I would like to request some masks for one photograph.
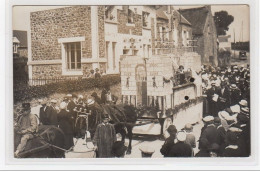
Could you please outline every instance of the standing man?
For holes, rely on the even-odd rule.
[[[58,126],[57,112],[56,105],[57,101],[54,99],[52,99],[51,102],[51,104],[47,110],[46,114],[47,114],[48,125],[51,125]]]
[[[208,116],[204,118],[203,119],[203,120],[205,123],[206,128],[202,131],[200,138],[201,139],[207,139],[208,143],[209,141],[209,146],[210,146],[214,143],[217,143],[217,129],[214,124],[214,117],[212,116]]]
[[[19,119],[15,128],[16,133],[20,134],[21,135],[21,139],[20,143],[17,148],[15,152],[15,157],[19,156],[19,153],[23,151],[26,145],[28,140],[33,138],[33,134],[36,133],[38,128],[37,119],[35,115],[31,114],[31,110],[30,103],[23,103],[22,105],[23,109],[23,113],[21,117]]]
[[[97,150],[98,157],[101,158],[109,158],[113,157],[112,153],[112,149],[113,145],[116,140],[116,136],[114,127],[113,125],[109,123],[109,118],[107,114],[106,114],[101,118],[103,119],[102,123],[97,126],[93,140],[94,146],[95,146],[94,149]]]
[[[219,98],[218,99],[219,95],[219,91],[215,84],[216,84],[215,81],[212,81],[211,86],[212,86],[206,93],[208,102],[209,114],[214,116],[215,117],[217,116],[218,110],[217,105],[218,107],[217,103]]]
[[[230,88],[231,90],[230,96],[231,100],[231,105],[235,105],[238,104],[241,99],[241,93],[240,89],[235,85],[237,84],[231,84]]]
[[[220,87],[221,85],[220,94],[219,92],[218,106],[218,110],[221,111],[222,111],[230,106],[230,92],[227,86],[226,86],[225,82],[221,82]]]
[[[69,119],[73,120],[71,122],[73,129],[74,135],[76,135],[75,128],[75,123],[77,114],[74,110],[77,104],[77,96],[73,94],[73,95],[70,94],[71,97],[70,97],[67,107],[68,113],[69,111],[69,115],[71,118]]]
[[[40,122],[41,124],[46,125],[47,125],[48,122],[47,117],[47,112],[49,105],[48,107],[46,101],[44,101],[41,103],[42,105],[41,104],[42,108],[41,106],[39,116]]]

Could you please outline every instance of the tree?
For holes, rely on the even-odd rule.
[[[234,21],[234,17],[231,15],[229,15],[227,11],[221,11],[219,12],[215,12],[214,19],[217,31],[217,35],[226,35],[226,31],[230,30],[229,29],[229,25]]]

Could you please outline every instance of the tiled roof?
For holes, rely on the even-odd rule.
[[[167,6],[162,6],[162,7],[156,10],[156,14],[158,18],[160,18],[168,20],[168,18],[166,14],[165,15],[165,11],[167,11]]]
[[[13,37],[16,37],[20,42],[20,47],[28,47],[27,42],[27,31],[15,30],[13,30]]]
[[[210,12],[208,8],[204,6],[204,7],[197,8],[185,9],[180,10],[180,12],[192,25],[192,33],[196,35],[199,35],[203,34],[203,31],[205,24],[208,13]]]

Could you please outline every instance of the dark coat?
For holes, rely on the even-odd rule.
[[[191,157],[192,155],[192,150],[190,146],[190,145],[187,144],[183,142],[177,142],[171,149],[169,155],[169,157]]]
[[[54,125],[57,126],[58,125],[57,112],[57,111],[54,107],[50,106],[49,107],[46,111],[48,123],[46,124],[50,125]]]
[[[50,106],[46,106],[46,105],[40,108],[40,110],[39,117],[40,121],[43,125],[47,125],[48,121],[47,116],[47,111],[49,107]]]
[[[208,151],[206,150],[202,150],[202,149],[194,156],[197,157],[210,157],[210,155]]]
[[[218,106],[217,102],[213,101],[212,99],[214,94],[220,95],[220,92],[219,88],[216,87],[215,89],[211,88],[206,92],[208,104],[209,114],[216,117],[219,109],[218,110]]]
[[[241,96],[241,92],[238,88],[236,89],[231,90],[230,96],[231,100],[231,105],[233,105],[238,104],[242,97]]]
[[[217,144],[218,144],[220,148],[219,149],[219,153],[222,154],[226,146],[226,141],[225,143],[226,136],[226,132],[223,126],[219,125],[221,126],[217,127]]]
[[[214,143],[217,143],[217,128],[213,125],[208,125],[205,129],[201,134],[200,138],[202,139],[203,138],[207,139],[209,143],[209,146]]]
[[[165,156],[163,157],[169,157],[169,154],[171,149],[175,143],[174,140],[175,140],[175,136],[171,136],[166,139],[164,144],[160,150],[161,154]]]
[[[101,93],[101,103],[104,104],[106,103],[106,96],[107,92],[104,88]]]
[[[218,106],[219,111],[221,111],[225,109],[230,106],[230,91],[226,86],[222,95],[222,89],[219,90],[219,93]]]
[[[71,118],[70,113],[63,109],[57,114],[59,127],[64,133],[65,137],[65,149],[69,149],[70,148],[74,145],[73,138],[73,128],[71,122]]]

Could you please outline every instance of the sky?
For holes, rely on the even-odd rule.
[[[230,15],[234,16],[234,21],[229,25],[229,29],[227,33],[227,35],[231,35],[231,40],[233,43],[234,39],[234,32],[235,34],[235,38],[236,42],[238,41],[249,41],[250,37],[249,20],[249,6],[245,5],[212,5],[211,7],[213,16],[215,12],[222,11],[222,10],[227,11]],[[52,9],[66,7],[64,6],[17,6],[13,7],[13,30],[23,30],[28,31],[30,27],[30,12]],[[202,7],[200,6],[174,6],[176,10],[177,9],[181,8],[182,9],[191,8]],[[241,36],[242,32],[242,22],[243,24],[243,40]]]

